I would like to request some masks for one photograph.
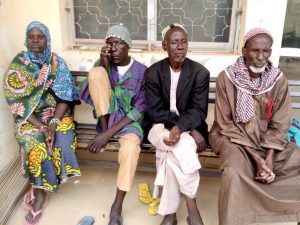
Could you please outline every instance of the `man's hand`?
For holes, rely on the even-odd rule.
[[[166,145],[171,146],[175,145],[179,140],[180,138],[180,131],[178,127],[176,126],[174,126],[170,131],[169,137],[170,138],[166,139],[163,140]]]
[[[267,165],[266,160],[265,160],[259,156],[255,159],[255,160],[257,167],[257,177],[256,175],[255,179],[264,183],[269,183],[273,182],[275,178],[275,174],[273,172]]]
[[[273,171],[273,166],[275,153],[274,149],[269,149],[267,155],[266,159],[265,160],[267,166],[272,172],[266,182],[269,183],[273,182],[275,178],[275,175]]]
[[[273,171],[274,156],[275,152],[274,149],[269,149],[265,160],[266,162],[267,167],[272,171]]]
[[[92,153],[97,154],[104,151],[103,149],[108,142],[108,141],[111,137],[111,136],[107,130],[96,135],[93,140],[89,143],[88,148],[88,150]]]
[[[102,47],[100,53],[100,65],[104,67],[106,70],[107,68],[107,66],[109,63],[111,55],[110,50],[111,50],[111,46],[109,45],[105,45],[107,46]]]
[[[190,134],[193,138],[197,146],[197,152],[201,152],[206,149],[206,144],[205,140],[200,132],[199,132],[195,129],[191,131],[190,130]]]
[[[273,149],[269,149],[266,159],[263,158],[258,154],[256,150],[248,146],[244,146],[245,149],[247,153],[251,156],[254,161],[256,165],[256,169],[257,173],[255,179],[258,181],[265,183],[269,183],[273,182],[275,178],[275,174],[273,172],[273,165],[274,155],[274,151]]]

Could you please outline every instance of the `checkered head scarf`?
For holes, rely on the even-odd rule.
[[[255,109],[254,100],[253,96],[262,94],[270,91],[276,83],[278,79],[282,76],[282,72],[278,68],[274,67],[270,61],[268,62],[264,72],[262,72],[261,76],[255,79],[251,78],[243,56],[242,56],[237,59],[236,63],[230,66],[225,70],[226,74],[235,86],[237,89],[237,99],[235,117],[236,115],[236,121],[242,123],[246,123],[252,119],[255,115]],[[244,44],[253,37],[258,34],[264,33],[272,37],[266,29],[256,28],[249,31],[245,36],[244,40]],[[269,101],[273,101],[270,98]],[[271,110],[270,108],[266,110]]]
[[[273,38],[271,34],[267,29],[263,28],[252,28],[254,29],[249,30],[244,37],[243,42],[243,47],[245,47],[245,45],[249,39],[250,40],[253,37],[259,34],[264,34],[268,35],[271,39],[273,43]]]

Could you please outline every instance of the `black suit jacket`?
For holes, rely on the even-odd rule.
[[[146,87],[146,113],[145,117],[149,124],[158,123],[164,123],[165,127],[169,129],[176,125],[178,126],[181,132],[189,131],[195,129],[197,129],[204,137],[207,142],[208,134],[207,125],[205,121],[207,116],[208,106],[209,82],[209,72],[205,67],[198,63],[187,58],[185,60],[183,65],[178,83],[176,94],[176,105],[180,116],[178,116],[173,112],[170,111],[170,93],[171,79],[170,68],[168,58],[166,58],[154,64],[147,69],[145,73]]]

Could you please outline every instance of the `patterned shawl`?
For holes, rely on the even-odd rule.
[[[253,95],[259,95],[267,92],[271,90],[275,84],[278,79],[283,75],[281,71],[277,68],[272,66],[271,62],[269,62],[264,71],[260,77],[254,79],[250,77],[249,73],[244,60],[243,55],[237,59],[236,63],[230,66],[225,70],[226,74],[235,86],[237,89],[237,96],[236,111],[235,113],[237,122],[246,123],[255,115],[255,112]]]
[[[44,92],[51,88],[58,98],[68,101],[78,100],[77,90],[75,90],[73,78],[64,60],[50,51],[51,42],[48,28],[40,22],[34,21],[29,24],[26,30],[26,37],[28,31],[33,28],[38,28],[45,34],[47,41],[47,45],[42,53],[34,53],[29,51],[19,53],[13,60],[9,66],[8,70],[5,74],[3,80],[3,85],[4,93],[10,109],[17,123],[21,123],[27,120],[28,117],[33,113],[39,102]],[[56,78],[54,80],[49,78],[50,73]]]

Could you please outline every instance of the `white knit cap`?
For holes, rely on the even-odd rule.
[[[164,40],[165,36],[165,35],[171,28],[175,27],[179,27],[184,30],[187,35],[187,32],[185,28],[184,29],[183,25],[176,23],[172,23],[174,24],[171,24],[164,28],[161,33],[162,35],[162,40]]]
[[[109,28],[106,35],[105,40],[106,40],[111,37],[119,38],[120,39],[125,42],[128,46],[130,49],[132,46],[132,42],[130,33],[128,29],[121,23],[122,24],[115,25]]]

